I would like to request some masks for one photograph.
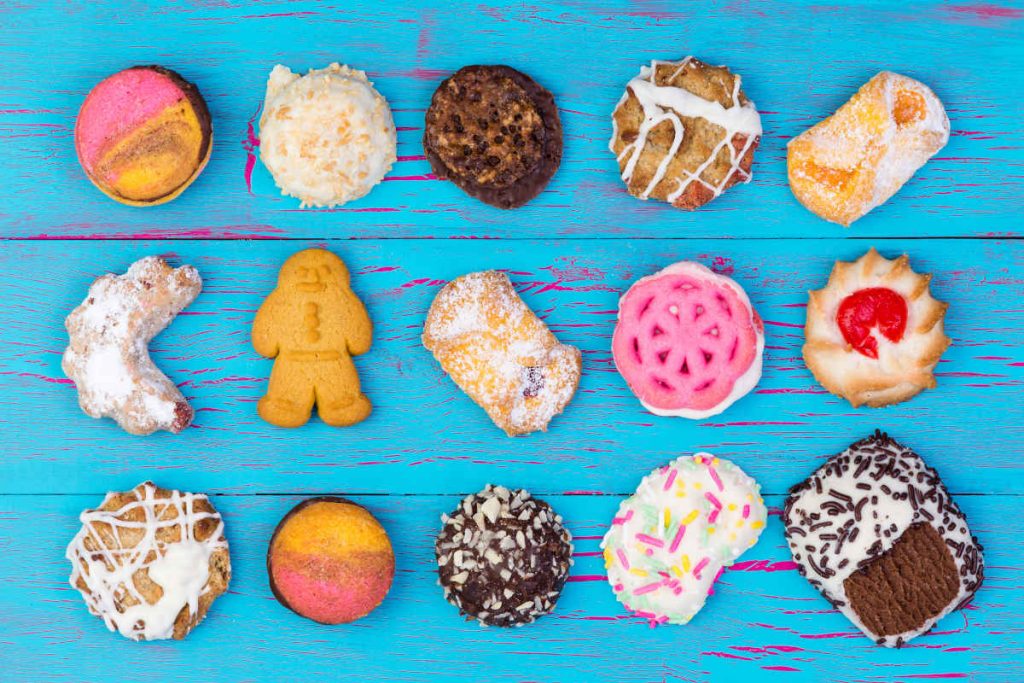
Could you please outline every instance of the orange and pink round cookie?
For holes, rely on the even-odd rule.
[[[348,623],[364,617],[381,604],[390,589],[395,569],[395,558],[387,533],[375,517],[364,508],[343,498],[333,497],[316,497],[304,501],[291,510],[280,522],[271,539],[267,561],[271,591],[281,603],[299,615],[324,624]]]
[[[616,367],[645,408],[658,415],[702,419],[719,414],[754,388],[760,379],[765,341],[763,324],[744,291],[736,282],[695,262],[679,262],[634,283],[621,299],[612,347]]]
[[[198,176],[209,158],[212,140],[211,118],[205,102],[196,87],[175,72],[158,66],[136,66],[109,76],[93,88],[80,109],[75,127],[75,145],[79,160],[87,176],[104,193],[122,203],[137,206],[160,204],[175,198]]]

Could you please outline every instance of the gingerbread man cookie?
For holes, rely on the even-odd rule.
[[[283,427],[296,427],[307,423],[315,403],[321,420],[332,426],[347,426],[360,422],[371,413],[371,403],[361,391],[358,375],[351,358],[369,351],[372,338],[372,323],[363,304],[350,288],[348,269],[334,253],[320,249],[307,249],[291,256],[280,269],[277,287],[258,310],[253,326],[252,341],[257,353],[275,360],[267,393],[258,403],[258,413],[266,422]]]
[[[195,267],[185,266],[175,269],[158,257],[146,257],[134,263],[124,275],[105,274],[93,283],[85,300],[65,319],[70,342],[63,356],[62,369],[77,385],[80,405],[85,413],[94,418],[113,417],[126,432],[143,436],[162,429],[177,434],[190,424],[193,418],[193,410],[173,382],[160,372],[149,357],[148,342],[168,326],[177,314],[191,303],[201,291],[202,281]]]

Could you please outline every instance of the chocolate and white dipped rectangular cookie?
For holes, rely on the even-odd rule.
[[[936,473],[919,456],[879,431],[831,458],[807,479],[791,489],[782,516],[790,549],[801,574],[868,637],[887,647],[898,647],[932,628],[939,619],[968,603],[983,581],[982,547],[971,533],[965,517]]]

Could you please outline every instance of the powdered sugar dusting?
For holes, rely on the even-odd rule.
[[[561,344],[520,298],[506,275],[495,271],[484,271],[463,276],[445,286],[437,296],[429,312],[424,330],[423,341],[461,389],[486,410],[493,421],[510,435],[522,434],[545,429],[553,416],[561,413],[574,394],[581,374],[581,354],[577,348]]]
[[[191,422],[193,411],[175,385],[152,364],[148,351],[148,342],[167,326],[180,311],[194,300],[203,286],[198,272],[189,265],[174,270],[158,257],[147,257],[135,262],[123,276],[105,275],[94,281],[84,302],[67,317],[66,324],[70,339],[62,364],[65,374],[77,384],[81,408],[92,417],[113,417],[127,431],[134,434],[148,434],[158,430],[179,432]]]

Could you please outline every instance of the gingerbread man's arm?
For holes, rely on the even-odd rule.
[[[370,348],[372,341],[372,322],[364,305],[354,292],[349,290],[345,292],[346,316],[346,341],[348,352],[352,357],[366,353]]]
[[[280,346],[279,329],[280,322],[276,320],[277,316],[273,313],[277,307],[278,294],[276,290],[264,301],[257,312],[252,329],[252,342],[257,353],[268,358],[274,358],[278,355]]]

